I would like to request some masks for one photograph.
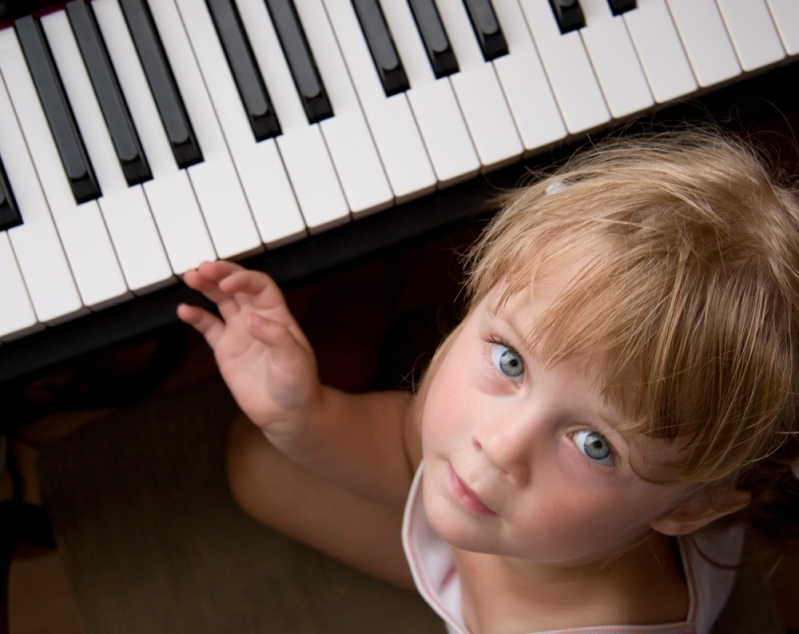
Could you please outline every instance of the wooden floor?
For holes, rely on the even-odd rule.
[[[54,551],[35,556],[16,559],[12,565],[10,577],[9,606],[10,630],[12,634],[83,634],[84,630],[69,586],[69,582],[58,553]]]
[[[58,551],[22,545],[17,549],[11,566],[9,582],[9,622],[11,634],[84,634],[84,628],[71,590],[68,576]],[[61,438],[113,411],[109,409],[89,409],[80,411],[50,414],[24,429],[14,447],[15,454],[24,476],[25,484],[25,502],[40,504],[36,473],[36,462],[40,448]],[[216,374],[216,368],[205,342],[189,333],[190,343],[178,367],[157,392],[166,392]],[[9,499],[11,489],[7,472],[0,481],[0,499]],[[139,345],[138,353],[146,355],[149,349],[149,343]]]

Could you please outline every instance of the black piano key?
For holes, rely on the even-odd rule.
[[[73,0],[66,5],[67,15],[78,43],[81,54],[85,64],[124,175],[128,184],[132,186],[152,179],[152,175],[112,65],[93,12],[84,0]]]
[[[22,219],[14,196],[9,184],[8,179],[1,159],[0,161],[0,231],[4,231],[11,228],[22,224]]]
[[[481,48],[485,60],[489,61],[508,54],[508,47],[490,0],[464,0],[472,26]]]
[[[206,0],[209,9],[241,98],[255,137],[259,141],[274,137],[281,133],[280,126],[265,85],[256,63],[252,50],[243,28],[240,16],[231,0]]]
[[[265,0],[281,45],[308,119],[310,123],[315,123],[333,116],[333,111],[295,8],[291,0]]]
[[[435,75],[438,79],[450,75],[459,71],[457,60],[451,46],[436,6],[434,0],[408,0],[418,29],[423,41]]]
[[[139,57],[174,156],[179,167],[184,168],[202,162],[203,158],[200,146],[196,137],[148,6],[145,0],[120,0],[121,7]]]
[[[26,16],[15,21],[15,28],[26,60],[75,199],[79,204],[101,197],[101,192],[70,106],[68,102],[50,50],[39,21],[31,16]]]
[[[585,27],[585,19],[578,0],[549,0],[560,30],[562,34]]]
[[[608,3],[611,9],[613,15],[620,15],[623,13],[637,8],[637,0],[608,0]]]
[[[265,0],[267,8],[285,56],[309,123],[315,123],[333,116],[333,110],[323,84],[297,12],[291,0]]]
[[[585,16],[578,0],[549,0],[549,5],[551,6],[562,35],[585,27]]]
[[[408,90],[410,86],[378,0],[352,0],[353,5],[386,95],[390,96]]]

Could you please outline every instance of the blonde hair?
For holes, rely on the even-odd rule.
[[[556,172],[507,196],[503,207],[468,256],[470,306],[480,302],[499,282],[508,284],[502,303],[562,267],[581,264],[582,269],[528,334],[530,346],[540,349],[551,366],[570,357],[599,359],[604,395],[632,421],[626,432],[687,441],[680,462],[674,466],[673,480],[707,486],[725,484],[765,490],[799,458],[797,411],[799,347],[799,200],[795,192],[777,182],[754,151],[719,132],[690,131],[649,137],[617,139],[576,157]]]

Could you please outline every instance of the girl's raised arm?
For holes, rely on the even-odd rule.
[[[229,262],[204,262],[197,270],[185,273],[184,280],[189,287],[202,293],[217,305],[220,318],[199,307],[183,304],[177,308],[179,318],[202,333],[213,350],[221,374],[241,409],[280,451],[318,475],[362,496],[382,503],[403,505],[412,479],[412,470],[405,444],[404,426],[410,402],[409,396],[399,391],[351,395],[320,385],[314,353],[308,341],[291,314],[277,285],[266,274],[248,270]]]

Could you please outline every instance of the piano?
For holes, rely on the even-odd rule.
[[[281,285],[297,284],[328,270],[443,229],[485,211],[489,196],[579,145],[645,117],[649,126],[704,119],[746,121],[765,108],[771,114],[799,109],[799,2],[795,0],[99,0],[62,2],[2,0],[0,12],[0,382],[17,379],[172,323],[178,302],[200,300],[179,282],[180,275],[207,259],[235,259],[270,273]]]

